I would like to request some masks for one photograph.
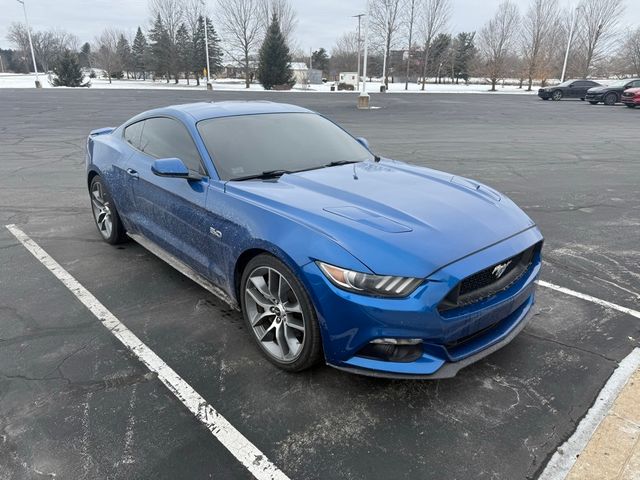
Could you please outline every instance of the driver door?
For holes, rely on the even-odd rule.
[[[191,136],[182,123],[172,118],[164,117],[146,119],[141,136],[140,149],[134,153],[129,162],[130,169],[134,171],[133,194],[136,212],[137,228],[140,233],[169,253],[185,263],[202,275],[208,278],[212,244],[208,238],[211,219],[206,207],[209,180],[196,147]],[[180,178],[161,177],[154,174],[151,169],[153,162],[161,158],[178,158],[183,161],[190,171],[203,177],[199,180]]]

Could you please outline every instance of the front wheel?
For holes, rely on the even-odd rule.
[[[608,93],[604,98],[604,104],[609,106],[614,105],[617,101],[617,95],[614,93]]]
[[[95,176],[91,181],[90,186],[90,195],[93,214],[96,226],[104,241],[113,245],[121,243],[127,240],[125,230],[114,204],[109,194],[105,188],[102,180],[99,176]]]
[[[304,287],[295,275],[283,262],[268,254],[261,254],[252,259],[244,270],[241,281],[240,298],[244,320],[254,340],[268,360],[282,369],[293,372],[298,372],[309,368],[320,362],[322,354],[320,332],[315,310]]]
[[[628,108],[632,108],[632,109],[636,107],[636,105],[634,104],[627,104],[629,103],[625,104]]]
[[[557,90],[552,93],[552,98],[554,101],[558,101],[562,99],[563,95],[562,91],[558,90]]]

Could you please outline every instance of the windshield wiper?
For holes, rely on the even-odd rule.
[[[362,161],[354,161],[342,160],[340,161],[333,161],[327,164],[323,165],[325,167],[330,167],[343,165],[356,163],[360,163]]]
[[[229,181],[240,181],[254,179],[263,179],[276,178],[281,176],[285,174],[296,173],[293,171],[282,169],[271,170],[263,171],[262,173],[258,174],[251,175],[233,178]]]

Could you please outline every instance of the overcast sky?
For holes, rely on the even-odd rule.
[[[145,29],[148,27],[149,16],[146,0],[26,0],[30,22],[34,29],[60,28],[76,34],[81,42],[90,41],[105,27],[116,27],[133,33],[139,24]],[[367,0],[323,0],[319,1],[299,0],[290,0],[298,13],[299,22],[295,35],[298,43],[305,51],[322,47],[330,50],[339,35],[353,27],[358,21],[350,16],[364,12]],[[478,30],[491,17],[501,0],[453,0],[453,13],[449,28],[453,32]],[[6,38],[9,24],[24,21],[21,5],[15,0],[0,0],[0,46],[4,48],[11,47]],[[627,8],[623,21],[623,25],[640,25],[640,10],[637,0],[626,0]],[[513,0],[520,6],[521,12],[525,10],[530,0]],[[577,0],[558,0],[564,6],[575,4]],[[208,1],[213,6],[213,0]]]

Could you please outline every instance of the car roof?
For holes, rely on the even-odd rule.
[[[167,115],[177,117],[185,120],[189,117],[196,122],[207,119],[233,116],[278,113],[314,113],[309,110],[295,105],[265,101],[224,101],[222,102],[203,102],[184,104],[165,107],[148,111],[143,114],[145,117]]]

